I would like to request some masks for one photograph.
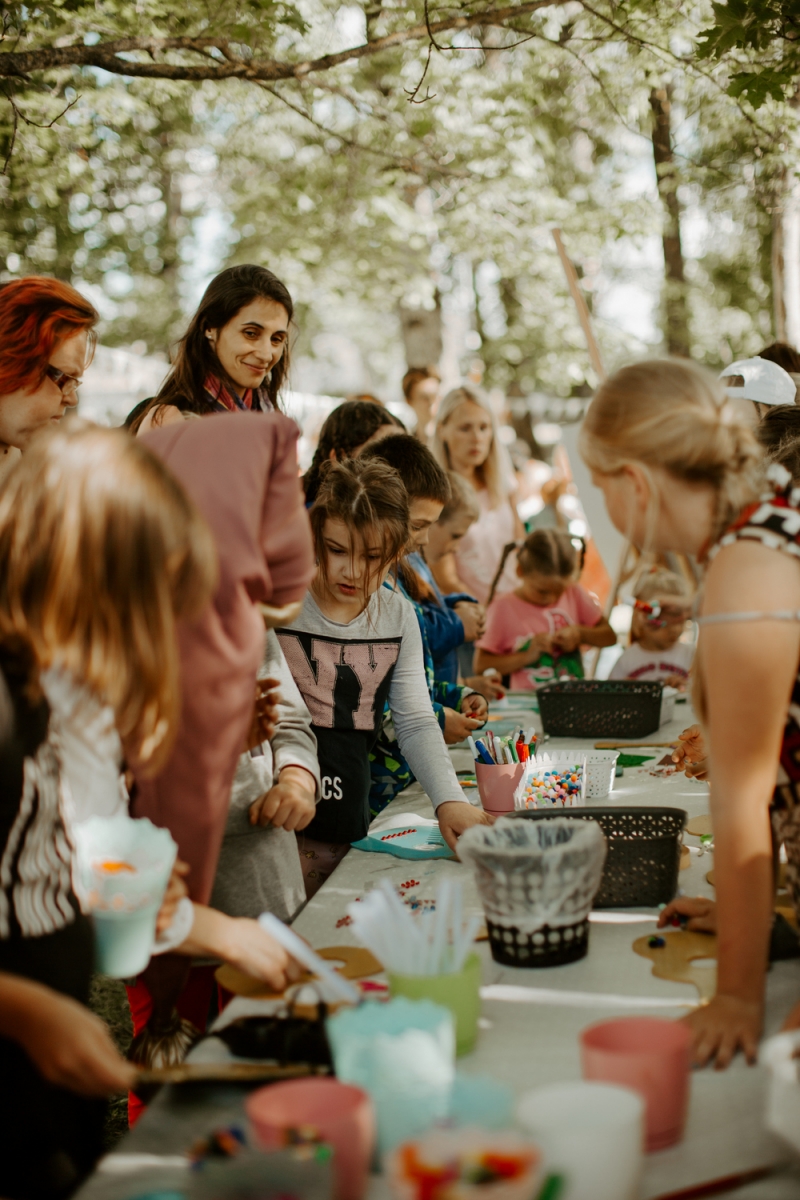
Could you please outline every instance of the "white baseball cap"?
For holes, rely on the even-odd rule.
[[[744,399],[769,406],[795,404],[797,400],[797,388],[790,374],[777,364],[769,360],[756,357],[734,362],[722,371],[719,378],[724,381],[736,376],[736,382],[726,386],[726,394],[733,399]]]

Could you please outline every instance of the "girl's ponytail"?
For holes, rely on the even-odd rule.
[[[512,551],[518,549],[518,542],[510,542],[504,546],[498,569],[493,580],[487,602],[487,606],[492,602],[498,585],[503,573],[508,558]]]

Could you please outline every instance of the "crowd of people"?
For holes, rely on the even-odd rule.
[[[101,1149],[102,1097],[132,1086],[138,1066],[177,1062],[224,999],[203,959],[228,962],[279,990],[299,974],[298,966],[254,918],[268,910],[289,923],[391,799],[416,778],[430,798],[447,844],[489,817],[463,796],[447,749],[486,724],[489,704],[509,688],[531,690],[561,675],[583,675],[586,650],[614,646],[618,639],[596,597],[580,584],[585,544],[563,527],[525,529],[514,502],[514,477],[491,406],[478,389],[463,385],[441,397],[437,371],[415,367],[403,381],[411,431],[373,396],[348,399],[328,416],[302,481],[296,459],[297,428],[280,410],[289,361],[293,300],[284,284],[260,266],[224,270],[211,283],[179,344],[165,384],[115,431],[61,418],[75,405],[99,316],[70,285],[35,276],[0,287],[0,445],[0,899],[0,1112],[8,1151],[0,1163],[0,1191],[6,1198],[67,1196],[90,1169]],[[687,773],[711,779],[717,903],[680,899],[665,911],[719,932],[718,995],[691,1015],[698,1061],[725,1066],[739,1049],[752,1060],[761,1030],[778,847],[786,847],[790,892],[800,905],[800,525],[800,409],[794,403],[800,356],[780,343],[714,377],[686,360],[652,361],[624,368],[599,387],[584,418],[580,448],[616,527],[642,552],[629,643],[611,677],[656,679],[693,692],[703,724],[683,735],[674,758]],[[74,893],[71,869],[75,830],[87,817],[121,814],[148,818],[171,832],[179,854],[158,919],[155,953],[143,974],[127,986],[135,1037],[129,1063],[119,1056],[104,1025],[87,1007],[93,957],[91,927]],[[705,579],[699,603],[692,578],[668,568],[675,555],[697,564]],[[701,632],[696,658],[686,633],[693,606]],[[131,1121],[143,1105],[130,1093]]]

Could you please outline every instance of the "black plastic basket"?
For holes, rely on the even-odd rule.
[[[553,737],[592,738],[596,737],[637,738],[649,735],[659,728],[663,686],[661,682],[594,680],[567,680],[538,688],[537,696],[544,732]]]
[[[687,811],[671,807],[590,807],[537,810],[524,810],[508,815],[516,819],[548,820],[556,817],[597,821],[606,837],[607,852],[601,884],[593,904],[594,909],[638,907],[654,907],[672,901],[677,890],[683,831],[687,818]]]
[[[521,932],[518,928],[498,925],[487,918],[487,928],[492,956],[495,961],[508,966],[528,968],[549,967],[566,964],[585,957],[588,950],[589,922],[587,918],[568,926],[554,927],[545,926],[534,933]]]

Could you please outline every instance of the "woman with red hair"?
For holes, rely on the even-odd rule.
[[[0,288],[0,328],[4,332],[0,347],[0,444],[5,455],[11,446],[23,451],[34,432],[62,418],[67,408],[77,405],[77,389],[91,353],[94,327],[100,317],[92,304],[70,285],[49,277],[33,276],[9,282]]]

